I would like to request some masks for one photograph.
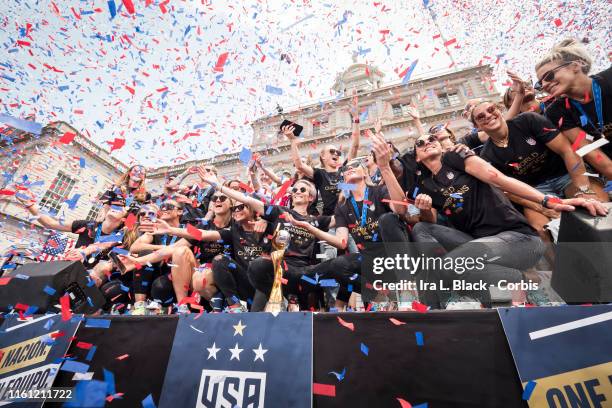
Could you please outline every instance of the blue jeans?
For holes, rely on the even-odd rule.
[[[550,179],[534,187],[542,193],[548,195],[553,195],[562,198],[566,198],[565,193],[565,189],[573,182],[569,174],[565,174],[565,175]]]

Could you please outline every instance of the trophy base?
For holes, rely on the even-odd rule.
[[[283,309],[283,302],[268,302],[264,310],[266,312],[277,313],[282,311]]]

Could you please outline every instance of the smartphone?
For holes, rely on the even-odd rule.
[[[303,129],[303,126],[300,125],[295,123],[288,120],[285,120],[281,123],[280,128],[281,129],[285,126],[294,126],[294,130],[293,133],[297,138],[300,135]]]
[[[126,273],[127,271],[125,266],[121,260],[119,258],[116,252],[115,252],[110,251],[109,256],[112,262],[120,271],[122,275]]]

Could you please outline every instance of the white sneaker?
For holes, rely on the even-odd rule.
[[[482,309],[483,307],[480,301],[470,297],[466,296],[457,296],[453,295],[449,300],[446,305],[445,310],[475,310]]]

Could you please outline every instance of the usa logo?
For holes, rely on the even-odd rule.
[[[236,407],[249,408],[263,408],[265,399],[266,372],[260,372],[232,371],[220,370],[202,370],[198,393],[197,404],[197,408],[232,408]]]
[[[529,145],[534,146],[536,144],[536,140],[530,137],[531,138],[527,138],[526,141]]]

